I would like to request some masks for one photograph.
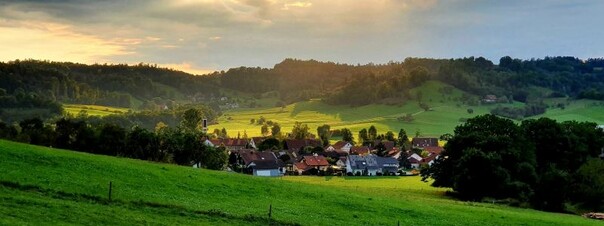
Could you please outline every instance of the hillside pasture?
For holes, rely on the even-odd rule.
[[[494,204],[457,201],[444,195],[446,189],[434,188],[414,177],[312,177],[298,176],[275,178],[262,178],[234,173],[208,170],[75,152],[29,145],[0,140],[0,156],[3,160],[0,164],[0,204],[0,224],[79,224],[102,223],[124,225],[136,223],[147,224],[266,225],[269,204],[273,207],[272,222],[277,225],[396,225],[399,220],[402,225],[596,225],[600,222],[573,215],[543,212]],[[112,201],[107,200],[109,181],[113,183]]]
[[[127,108],[122,108],[106,106],[96,105],[71,104],[64,104],[63,107],[65,111],[67,114],[76,115],[81,114],[79,113],[84,112],[88,115],[93,116],[105,116],[115,114],[120,114],[128,112],[130,110]]]

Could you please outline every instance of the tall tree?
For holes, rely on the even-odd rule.
[[[329,145],[329,140],[331,137],[330,126],[326,124],[318,127],[317,128],[317,133],[319,137],[322,141],[323,142],[323,146],[325,146]]]
[[[200,129],[202,120],[203,120],[203,114],[200,110],[193,108],[191,108],[183,112],[181,123],[181,127],[185,130],[192,132],[198,131]]]
[[[290,138],[295,139],[305,139],[310,138],[313,136],[312,135],[309,131],[310,129],[307,124],[303,124],[299,122],[295,122],[294,127],[293,125],[292,131],[290,135]]]
[[[343,128],[341,131],[342,135],[342,140],[345,141],[349,142],[354,145],[355,144],[353,136],[351,131],[347,128]]]
[[[369,141],[373,141],[377,139],[377,135],[378,133],[376,127],[373,125],[371,125],[368,130],[368,139]]]

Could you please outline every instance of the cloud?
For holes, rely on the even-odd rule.
[[[62,24],[39,22],[22,21],[15,24],[0,23],[0,52],[2,52],[0,59],[6,61],[10,60],[31,58],[34,59],[45,59],[57,61],[71,61],[89,63],[93,63],[103,59],[118,55],[126,55],[131,54],[127,46],[136,44],[136,41],[109,41],[94,36],[78,33],[73,30],[71,26]]]

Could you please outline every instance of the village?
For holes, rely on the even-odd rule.
[[[229,166],[227,170],[259,176],[275,177],[287,175],[349,176],[405,176],[418,175],[421,167],[430,166],[441,154],[443,147],[439,146],[438,138],[412,138],[409,150],[404,150],[396,145],[395,141],[377,140],[362,146],[354,146],[351,142],[341,141],[323,147],[321,140],[315,139],[286,139],[282,141],[282,149],[259,151],[258,146],[268,138],[262,137],[254,137],[249,139],[237,138],[213,139],[203,139],[204,144],[213,147],[224,147],[229,156]]]

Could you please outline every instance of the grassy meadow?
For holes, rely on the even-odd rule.
[[[79,112],[84,112],[88,115],[93,116],[105,116],[113,114],[120,114],[128,112],[130,109],[126,108],[122,108],[106,106],[96,105],[71,104],[64,104],[63,107],[66,113],[74,115],[77,115],[81,113]]]
[[[226,128],[230,136],[235,137],[239,133],[242,137],[244,132],[249,136],[261,136],[261,126],[249,123],[251,119],[257,120],[260,116],[278,123],[282,126],[282,132],[289,132],[296,121],[308,124],[312,133],[316,133],[316,127],[327,124],[333,129],[349,128],[356,137],[359,130],[375,125],[379,133],[384,133],[390,130],[397,133],[401,127],[406,130],[409,135],[414,136],[418,131],[421,136],[439,136],[446,133],[453,133],[453,129],[461,123],[461,118],[470,118],[477,115],[489,113],[491,109],[499,105],[468,106],[460,104],[456,99],[462,96],[463,91],[453,88],[450,94],[444,95],[437,90],[447,85],[436,81],[429,81],[422,86],[411,90],[412,96],[421,91],[423,101],[431,107],[431,111],[424,111],[417,101],[410,101],[401,105],[389,105],[375,104],[358,107],[351,107],[343,105],[328,105],[319,100],[304,101],[288,105],[284,108],[276,107],[254,108],[243,108],[226,111],[218,120],[217,124],[210,126],[210,131],[216,128]],[[550,104],[561,102],[567,104],[566,109],[551,108],[543,115],[536,117],[548,117],[558,120],[592,121],[604,125],[604,106],[601,101],[580,100],[571,102],[560,99],[548,100]],[[415,117],[413,122],[406,122],[396,119],[410,113]],[[524,104],[516,102],[511,104],[498,104],[502,106],[520,107]],[[468,109],[473,109],[473,114],[468,113]]]
[[[445,189],[433,188],[416,177],[303,177],[262,178],[233,173],[208,170],[75,152],[29,145],[0,140],[0,225],[38,224],[108,224],[117,225],[150,224],[168,225],[181,224],[206,225],[267,225],[268,205],[273,205],[273,225],[395,225],[399,220],[402,225],[598,225],[602,222],[567,214],[549,213],[494,204],[457,201],[444,195]],[[107,200],[109,180],[113,183],[112,201]]]

